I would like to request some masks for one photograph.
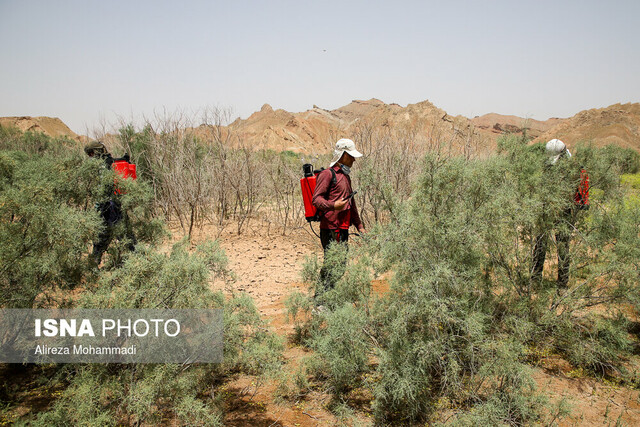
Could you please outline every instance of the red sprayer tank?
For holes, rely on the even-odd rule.
[[[589,196],[589,175],[583,167],[581,170],[580,183],[574,197],[575,203],[579,208],[584,209],[588,209],[590,205]]]
[[[316,221],[318,220],[316,208],[312,205],[312,200],[316,185],[316,175],[313,171],[313,166],[310,164],[303,165],[304,177],[300,180],[305,212],[306,221]]]
[[[127,178],[137,179],[136,170],[136,165],[130,163],[125,160],[117,160],[112,164],[112,168],[122,177],[126,179]]]
[[[113,170],[121,177],[125,179],[129,178],[133,179],[137,179],[136,169],[136,165],[132,164],[125,160],[115,160],[112,165]],[[122,191],[118,187],[118,178],[115,178],[114,186],[115,184],[114,194],[122,194]]]

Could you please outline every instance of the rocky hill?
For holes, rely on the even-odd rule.
[[[512,133],[521,134],[526,130],[528,135],[535,138],[564,121],[564,119],[554,118],[542,121],[510,115],[502,115],[494,113],[490,113],[485,115],[476,117],[470,120],[477,128],[483,131],[498,135],[506,133]]]
[[[0,126],[7,127],[14,127],[24,132],[30,131],[35,132],[40,132],[52,137],[65,136],[71,137],[72,139],[79,140],[82,138],[75,133],[63,122],[59,118],[22,116],[20,117],[0,117]]]
[[[640,151],[640,103],[628,103],[626,104],[615,104],[605,108],[585,110],[568,119],[563,120],[540,135],[535,141],[545,141],[552,138],[558,138],[565,142],[569,147],[573,147],[577,142],[584,141],[592,142],[596,146],[614,144]]]
[[[304,112],[293,113],[280,109],[275,110],[267,104],[246,119],[237,119],[225,129],[238,136],[234,141],[239,141],[246,146],[281,151],[287,150],[307,153],[326,152],[339,137],[349,137],[376,129],[414,132],[413,135],[428,137],[441,141],[473,141],[475,146],[492,151],[499,136],[506,133],[521,134],[525,132],[537,142],[560,137],[570,148],[579,141],[590,141],[599,146],[613,144],[640,150],[640,104],[617,104],[604,108],[583,111],[568,119],[554,118],[542,121],[492,113],[470,119],[462,116],[451,116],[428,101],[421,102],[403,107],[397,104],[387,104],[375,98],[365,101],[357,100],[337,109],[329,110],[316,106]],[[39,117],[0,117],[0,125],[16,127],[24,131],[39,131],[51,136],[67,135],[77,140],[83,140],[57,118]],[[208,126],[203,125],[196,129],[207,138]]]
[[[376,99],[366,101],[354,100],[349,104],[334,110],[326,110],[314,105],[312,109],[299,113],[291,113],[284,110],[275,110],[267,104],[247,119],[238,119],[228,127],[237,132],[248,145],[277,150],[290,150],[298,152],[326,150],[337,137],[353,135],[360,128],[367,125],[385,127],[396,129],[405,127],[427,132],[431,129],[439,128],[441,138],[449,138],[453,135],[472,136],[478,144],[488,149],[492,149],[498,136],[507,133],[521,134],[526,131],[537,142],[559,137],[571,147],[579,141],[589,141],[598,146],[613,144],[640,150],[640,104],[617,104],[604,108],[583,111],[570,118],[553,118],[543,121],[493,113],[469,119],[462,116],[451,116],[428,101],[408,105],[404,107],[397,104],[388,104]]]
[[[397,129],[413,127],[415,129],[430,129],[437,128],[448,135],[458,132],[473,130],[471,121],[461,116],[453,117],[427,101],[402,107],[397,104],[388,104],[376,99],[366,101],[354,100],[349,104],[334,110],[327,110],[314,105],[312,109],[299,113],[290,113],[284,110],[275,110],[267,104],[247,119],[238,119],[228,126],[238,134],[240,139],[253,146],[278,150],[290,150],[295,152],[324,151],[337,139],[344,136],[351,136],[364,128],[381,127]]]

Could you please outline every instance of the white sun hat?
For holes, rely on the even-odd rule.
[[[344,152],[346,152],[353,157],[356,158],[362,157],[362,153],[356,150],[355,143],[349,139],[344,138],[336,141],[336,147],[334,151],[334,155],[331,162],[329,167],[333,167],[341,158]]]
[[[558,160],[562,156],[566,153],[566,154],[570,159],[571,154],[565,144],[561,140],[557,139],[553,139],[548,141],[546,145],[546,152],[550,159],[551,164],[555,164]]]

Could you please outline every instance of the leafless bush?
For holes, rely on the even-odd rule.
[[[451,121],[427,122],[420,122],[391,127],[388,123],[360,122],[350,136],[365,155],[357,163],[358,173],[354,174],[354,185],[359,191],[358,200],[362,218],[368,223],[388,220],[395,215],[395,210],[399,202],[408,198],[412,190],[412,183],[422,170],[422,158],[426,152],[435,152],[444,157],[462,153],[468,158],[475,156],[478,148],[478,139],[472,128],[460,126],[452,118]]]
[[[157,211],[169,219],[178,221],[183,229],[191,236],[194,229],[206,223],[214,224],[220,234],[225,227],[232,225],[238,235],[244,232],[254,223],[286,234],[289,230],[304,226],[303,204],[300,192],[301,165],[305,162],[304,156],[289,152],[278,153],[270,150],[256,150],[226,125],[231,121],[231,111],[214,108],[201,111],[198,121],[183,112],[157,114],[151,119],[147,119],[142,129],[136,132],[131,125],[121,127],[117,142],[123,150],[129,152],[139,168],[139,175],[151,182],[154,189]],[[410,196],[412,183],[421,170],[421,159],[426,152],[436,151],[445,156],[462,153],[469,158],[477,151],[477,139],[472,128],[460,126],[452,119],[435,125],[426,122],[397,126],[371,121],[362,121],[348,132],[332,135],[336,140],[343,136],[353,139],[365,156],[356,163],[353,187],[359,191],[357,198],[361,214],[366,223],[386,221],[393,217],[397,204]],[[320,157],[324,163],[329,160],[334,140],[327,140],[327,153]],[[315,168],[328,166],[316,161]]]

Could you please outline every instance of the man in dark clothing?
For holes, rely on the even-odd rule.
[[[93,245],[93,250],[89,260],[91,266],[97,268],[101,261],[103,254],[107,249],[114,236],[115,226],[124,218],[127,237],[129,241],[128,248],[131,252],[135,249],[136,239],[130,226],[127,215],[122,212],[121,204],[116,196],[114,187],[110,186],[105,191],[103,197],[103,201],[96,204],[96,208],[102,218],[104,226]],[[114,161],[113,157],[109,154],[104,145],[98,141],[93,141],[84,148],[86,154],[90,157],[100,159],[104,161],[105,169],[110,170]]]
[[[564,207],[556,217],[554,225],[558,258],[558,272],[557,285],[559,290],[566,290],[568,286],[571,260],[570,255],[570,247],[571,235],[576,223],[579,210],[588,209],[588,176],[582,168],[580,179],[580,185],[575,193],[573,203],[569,206]],[[544,232],[536,236],[531,271],[531,278],[536,281],[540,281],[548,248],[549,233]],[[549,158],[547,165],[547,173],[550,179],[553,175],[551,168],[557,168],[558,162],[563,162],[572,156],[564,143],[558,139],[552,139],[546,145],[546,151]],[[543,223],[548,223],[553,212],[544,212]],[[569,177],[563,176],[561,171],[557,171],[555,178],[561,178],[561,181],[566,181]]]
[[[323,213],[320,224],[320,237],[322,246],[325,253],[325,260],[320,273],[321,286],[324,291],[331,289],[335,286],[335,282],[343,275],[346,264],[346,258],[340,261],[340,266],[331,268],[327,263],[326,252],[331,245],[337,243],[347,244],[349,234],[348,230],[351,225],[355,226],[360,232],[365,232],[364,226],[361,221],[353,194],[350,176],[350,170],[356,158],[361,157],[361,153],[356,150],[354,142],[348,139],[341,139],[337,142],[333,158],[329,168],[318,174],[315,190],[313,196],[312,203],[319,211]]]
[[[558,277],[557,282],[559,290],[568,288],[570,261],[570,240],[571,236],[570,232],[567,228],[573,227],[574,219],[574,214],[572,209],[566,209],[563,213],[555,227],[556,231],[555,233],[558,257]],[[545,233],[536,236],[533,256],[532,279],[539,281],[542,279],[542,273],[548,247],[549,236]]]

